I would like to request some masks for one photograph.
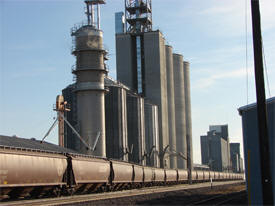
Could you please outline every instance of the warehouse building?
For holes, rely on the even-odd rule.
[[[260,153],[258,131],[258,126],[257,107],[256,103],[244,106],[238,109],[242,119],[243,136],[244,148],[245,166],[246,170],[245,172],[246,178],[246,182],[247,190],[249,194],[254,194],[249,196],[249,200],[251,203],[251,205],[261,205],[263,202],[262,192],[262,188],[261,175],[262,177],[261,168],[261,161]],[[275,197],[275,142],[275,96],[266,100],[267,110],[267,118],[269,142],[269,153],[270,161],[269,163],[271,171],[270,172],[272,180],[273,186],[273,196]]]

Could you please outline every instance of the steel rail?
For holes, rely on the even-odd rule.
[[[198,201],[194,202],[190,204],[189,205],[189,206],[194,205],[224,205],[226,203],[232,202],[231,201],[241,197],[242,196],[246,195],[247,194],[243,192],[246,190],[240,190],[238,191],[237,191],[232,194],[231,192],[231,194],[225,193],[227,194],[222,194],[214,195],[211,197],[203,199],[201,199]]]
[[[30,200],[24,200],[9,202],[0,203],[0,206],[9,205],[9,206],[28,205],[32,206],[41,205],[54,205],[73,204],[103,200],[113,199],[118,198],[123,198],[136,196],[156,194],[157,193],[163,193],[183,190],[187,191],[195,189],[210,188],[210,183],[209,182],[205,183],[199,183],[191,185],[186,185],[188,184],[183,185],[161,186],[157,186],[148,188],[140,189],[127,190],[115,192],[111,192],[95,194],[80,195],[76,196],[72,196],[53,198],[40,199]],[[231,185],[239,184],[245,181],[228,181],[226,182],[215,182],[214,186]]]

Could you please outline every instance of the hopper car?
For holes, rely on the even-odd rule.
[[[1,199],[6,198],[31,197],[39,197],[47,195],[56,196],[62,195],[83,194],[104,191],[112,191],[158,185],[166,185],[188,183],[188,174],[187,170],[177,169],[166,169],[150,167],[122,161],[70,153],[55,152],[21,148],[5,147],[0,146],[0,195]],[[192,183],[210,181],[210,177],[214,181],[222,181],[239,180],[243,179],[243,174],[215,172],[211,171],[196,171],[192,170]]]

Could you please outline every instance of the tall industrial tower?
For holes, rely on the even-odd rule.
[[[152,5],[151,0],[125,0],[125,8],[126,28],[124,33],[116,33],[116,48],[117,70],[117,79],[128,87],[154,104],[158,106],[159,138],[159,149],[160,163],[161,167],[170,167],[169,155],[166,148],[169,144],[168,119],[167,98],[166,62],[165,47],[165,40],[162,33],[158,30],[154,31],[152,29]]]
[[[145,95],[145,88],[144,77],[145,73],[144,68],[144,40],[143,33],[146,32],[152,31],[152,13],[151,6],[152,8],[151,0],[125,0],[125,8],[126,28],[126,32],[131,34],[133,43],[132,44],[135,51],[134,56],[134,62],[133,81],[135,82],[134,87],[138,94]]]
[[[105,0],[85,0],[86,8],[87,22],[82,23],[72,28],[71,34],[73,38],[73,46],[72,53],[76,58],[76,64],[72,72],[76,77],[76,86],[75,90],[77,98],[77,128],[82,138],[92,147],[88,149],[84,144],[80,144],[80,151],[85,154],[91,154],[97,156],[106,157],[105,128],[105,101],[104,96],[105,92],[104,83],[104,78],[107,71],[104,62],[106,56],[106,52],[103,47],[103,33],[100,29],[100,4],[105,4]]]

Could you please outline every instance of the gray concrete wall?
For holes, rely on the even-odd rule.
[[[142,97],[128,93],[127,96],[127,116],[128,138],[128,146],[130,150],[133,144],[133,150],[132,154],[129,154],[129,161],[144,165],[146,164],[146,160],[144,156],[145,148],[145,130],[144,109],[144,100]]]
[[[127,136],[128,138],[127,125],[127,114],[126,91],[124,88],[114,85],[107,85],[109,92],[105,96],[105,106],[106,128],[106,154],[108,158],[118,159],[128,161],[128,155],[127,151],[128,147],[128,143]]]
[[[145,103],[145,146],[147,155],[147,159],[146,164],[148,166],[159,167],[159,159],[158,155],[155,151],[159,151],[159,134],[158,115],[158,109],[156,105],[146,102]]]
[[[159,119],[160,153],[162,153],[164,149],[169,143],[168,115],[167,100],[167,90],[166,67],[165,42],[163,35],[158,31],[152,32],[144,33],[144,53],[145,75],[145,97],[153,103],[157,105],[159,109]],[[170,166],[168,153],[164,158],[160,160],[161,167],[165,166],[166,167]]]
[[[173,153],[177,151],[176,144],[176,132],[175,113],[175,106],[174,87],[174,80],[173,61],[173,50],[171,46],[167,45],[166,46],[166,65],[167,85],[167,94],[168,114],[169,134],[169,141],[170,149]],[[173,168],[177,168],[177,157],[175,156],[170,156],[170,167]]]
[[[135,61],[136,63],[135,56],[135,48],[132,42],[132,38],[130,34],[116,34],[116,58],[117,76],[117,80],[121,82],[127,86],[131,88],[130,89],[134,91],[137,87],[135,79],[136,79],[136,75],[135,68],[136,70]]]
[[[185,157],[187,157],[187,153],[186,134],[186,127],[185,106],[185,101],[184,86],[183,65],[183,56],[178,54],[173,54],[173,58],[174,78],[174,85],[175,107],[175,115],[176,129],[177,151],[182,153]],[[187,167],[187,161],[179,157],[177,159],[177,164],[178,168],[182,169],[186,169]]]
[[[187,154],[190,158],[190,163],[188,159],[188,162],[187,160],[188,168],[193,168],[193,155],[192,136],[192,123],[191,106],[190,81],[190,66],[189,62],[184,61],[184,73],[183,71],[184,77],[184,84],[185,102],[185,106],[186,124],[186,136],[187,150]]]

